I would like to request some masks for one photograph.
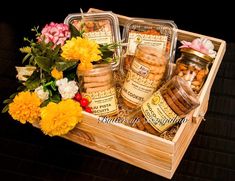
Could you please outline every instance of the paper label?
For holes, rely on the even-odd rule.
[[[88,32],[84,33],[84,36],[91,40],[93,40],[97,42],[95,43],[102,44],[109,44],[113,43],[113,41],[111,31],[98,31],[96,32]]]
[[[90,96],[92,100],[90,104],[88,105],[91,107],[94,114],[100,116],[107,115],[105,116],[114,114],[118,112],[118,105],[116,96],[116,92],[115,88],[110,88],[110,89],[103,91],[88,93],[83,93],[83,96]]]
[[[137,59],[135,57],[132,63],[131,68],[131,69],[136,73],[144,77],[147,77],[150,71],[151,70],[147,67],[139,63]]]
[[[127,53],[129,55],[134,55],[135,53],[136,48],[138,44],[143,44],[149,46],[151,46],[155,48],[161,52],[165,52],[166,50],[167,40],[167,36],[159,35],[152,35],[137,33],[132,32],[130,33],[129,34],[128,40]]]
[[[164,99],[159,91],[157,91],[146,101],[143,104],[141,108],[143,114],[149,124],[160,133],[164,131],[170,127],[174,124],[180,119],[176,113],[170,108]]]
[[[130,102],[135,105],[139,105],[143,103],[145,100],[151,96],[157,86],[156,82],[152,80],[145,78],[144,77],[139,75],[131,70],[129,70],[121,92],[122,97]]]

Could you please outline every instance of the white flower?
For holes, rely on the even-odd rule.
[[[63,100],[64,99],[69,99],[73,98],[78,91],[78,87],[75,81],[68,81],[68,79],[66,78],[62,79],[56,81],[56,86],[57,84],[59,92],[61,95]]]
[[[34,91],[37,95],[42,101],[42,102],[48,99],[49,98],[49,94],[48,90],[44,91],[43,88],[43,86],[39,86],[39,87],[34,90],[36,91]]]

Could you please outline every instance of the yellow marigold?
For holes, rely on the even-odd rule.
[[[92,66],[91,62],[100,60],[101,58],[100,53],[101,55],[101,51],[99,50],[99,46],[95,41],[84,38],[78,37],[77,38],[73,38],[70,40],[66,41],[66,44],[60,49],[62,49],[62,53],[61,56],[67,60],[70,61],[79,61],[79,59],[81,63],[83,68],[86,67],[92,68]]]
[[[52,77],[56,79],[57,80],[64,78],[63,77],[63,72],[61,71],[59,71],[55,68],[53,68],[53,70],[51,72]]]
[[[51,136],[61,135],[65,134],[69,131],[74,128],[77,123],[81,121],[82,113],[81,115],[82,108],[81,108],[79,103],[71,99],[65,99],[67,100],[63,100],[57,104],[56,103],[50,102],[47,106],[42,108],[41,111],[41,117],[40,126],[43,132],[48,135]]]
[[[12,117],[14,119],[21,122],[21,123],[25,124],[26,122],[27,121],[31,123],[35,123],[34,122],[39,120],[40,114],[40,107],[41,102],[39,98],[36,94],[37,93],[32,93],[28,91],[26,92],[21,92],[14,98],[12,103],[9,104],[9,113]]]

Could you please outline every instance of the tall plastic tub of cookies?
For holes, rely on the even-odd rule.
[[[226,49],[226,45],[225,41],[215,38],[182,30],[177,30],[177,37],[180,42],[182,40],[191,41],[196,38],[206,37],[214,43],[217,54],[211,67],[206,80],[198,96],[200,105],[196,110],[188,114],[187,117],[188,121],[179,126],[173,138],[169,140],[164,137],[160,137],[149,133],[132,128],[121,123],[109,122],[109,124],[102,122],[102,118],[95,115],[83,112],[84,117],[82,123],[77,125],[76,128],[63,137],[69,140],[84,146],[108,155],[141,168],[162,176],[168,178],[172,177],[198,128],[206,112],[211,88],[212,85],[224,55]],[[131,18],[126,16],[118,15],[120,25],[125,25]],[[99,12],[102,10],[90,9],[89,12]]]

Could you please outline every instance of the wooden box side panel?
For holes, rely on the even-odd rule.
[[[170,179],[172,177],[172,173],[171,170],[165,169],[159,166],[157,166],[148,162],[145,160],[140,159],[116,150],[112,148],[108,148],[95,142],[85,139],[84,136],[85,135],[90,136],[86,134],[88,133],[81,132],[79,136],[76,132],[76,134],[73,134],[72,132],[62,137],[64,138],[79,144],[91,149],[95,150],[100,152],[118,159],[133,165],[143,169],[147,170],[151,172],[162,176]]]
[[[79,135],[83,138],[103,146],[107,149],[113,148],[112,149],[142,160],[144,160],[148,162],[157,166],[161,166],[163,168],[168,170],[172,169],[172,154],[171,154],[157,150],[151,147],[151,145],[147,146],[122,137],[118,136],[115,134],[102,130],[98,129],[95,127],[89,125],[83,124],[81,124],[71,131],[71,133],[75,135]]]
[[[174,146],[173,142],[164,139],[136,129],[122,124],[121,123],[117,123],[111,124],[113,123],[108,123],[106,124],[99,121],[97,116],[89,114],[90,113],[83,112],[83,121],[81,124],[89,125],[96,128],[102,130],[100,131],[105,131],[114,134],[118,136],[134,142],[139,143],[146,146],[150,146],[155,149],[161,151],[165,152],[170,154],[173,153]]]

